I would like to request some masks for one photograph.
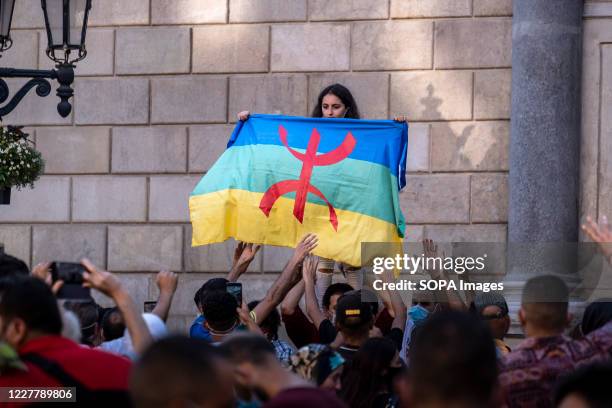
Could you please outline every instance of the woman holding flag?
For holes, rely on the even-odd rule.
[[[336,83],[326,87],[320,92],[315,106],[312,112],[311,116],[315,118],[339,118],[360,119],[359,109],[354,98],[349,89],[340,84]],[[316,285],[317,293],[317,297],[320,303],[327,288],[331,285],[335,262],[330,259],[321,258],[318,265]],[[363,274],[360,268],[343,264],[339,264],[339,268],[343,273],[348,283],[356,290],[361,289],[363,284]],[[246,121],[250,115],[250,111],[243,111],[237,114],[239,120]],[[396,117],[395,121],[405,121],[405,117]]]

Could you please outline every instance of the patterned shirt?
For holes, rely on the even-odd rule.
[[[510,407],[553,407],[552,394],[557,378],[573,370],[579,366],[612,358],[612,320],[598,330],[593,332],[581,339],[575,340],[563,335],[541,338],[528,338],[517,346],[516,350],[506,355],[500,361],[500,382],[505,390],[506,404]]]
[[[275,349],[276,355],[278,359],[279,359],[283,366],[288,367],[290,362],[290,357],[295,351],[293,347],[288,343],[282,340],[272,340],[271,342]]]

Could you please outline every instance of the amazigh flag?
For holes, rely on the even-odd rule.
[[[192,245],[196,246],[224,241],[231,237],[245,242],[294,247],[307,232],[318,234],[319,244],[314,254],[356,266],[361,265],[361,242],[401,242],[404,235],[405,223],[400,207],[398,193],[405,183],[405,165],[407,146],[407,124],[387,120],[373,120],[309,118],[254,114],[247,121],[238,123],[228,143],[227,149],[198,184],[188,200],[193,228]]]

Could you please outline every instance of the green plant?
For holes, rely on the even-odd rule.
[[[19,190],[23,187],[29,186],[33,188],[34,183],[44,171],[44,162],[40,153],[34,147],[34,143],[28,139],[28,135],[24,133],[18,128],[8,126],[8,128],[0,127],[0,188],[15,187]]]

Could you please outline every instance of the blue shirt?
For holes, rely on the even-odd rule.
[[[199,315],[192,323],[190,327],[189,334],[190,338],[198,338],[203,339],[208,341],[212,341],[212,338],[208,330],[204,326],[205,319],[204,319],[203,315]]]

